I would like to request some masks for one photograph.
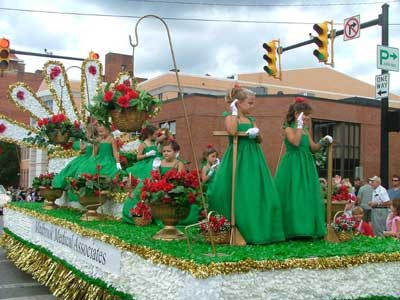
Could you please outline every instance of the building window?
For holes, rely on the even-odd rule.
[[[165,128],[169,130],[175,137],[176,133],[176,121],[174,120],[172,121],[167,121],[159,124],[160,129],[161,128]]]
[[[333,147],[333,175],[339,174],[344,178],[349,178],[354,181],[356,168],[360,166],[361,147],[360,134],[360,124],[322,120],[313,120],[313,130],[314,140],[318,141],[321,138],[328,134],[334,138],[335,144]],[[327,177],[327,169],[320,169],[318,174],[322,177]]]
[[[21,147],[21,160],[25,160],[29,159],[29,148],[23,147]]]
[[[49,100],[45,100],[44,103],[52,112],[53,110],[53,100],[51,99]]]

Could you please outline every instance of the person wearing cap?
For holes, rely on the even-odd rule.
[[[377,176],[372,176],[374,177],[370,178],[372,189],[373,187],[372,201],[368,203],[370,207],[372,207],[371,215],[372,223],[373,230],[376,236],[384,237],[383,233],[385,230],[386,224],[386,220],[389,213],[389,209],[391,202],[387,191],[381,184],[381,178]]]

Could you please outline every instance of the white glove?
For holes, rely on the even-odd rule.
[[[175,156],[177,159],[179,158],[180,154],[180,152],[178,151]]]
[[[117,130],[113,131],[112,134],[114,138],[119,138],[121,135],[122,134],[120,130],[119,132],[118,128]]]
[[[236,99],[230,104],[230,108],[233,116],[238,116],[238,111],[236,105],[236,104],[238,101],[238,99]]]
[[[326,145],[331,144],[333,143],[333,139],[330,135],[326,135],[326,136],[320,139],[319,142],[322,145]]]
[[[297,120],[297,129],[303,129],[304,123],[303,117],[304,113],[302,112],[301,112],[298,117]]]
[[[154,150],[152,150],[150,151],[146,153],[145,152],[145,157],[149,157],[154,156],[156,155],[156,151]]]
[[[121,170],[122,168],[120,163],[118,163],[120,162],[116,163],[116,166],[118,170]]]
[[[255,127],[248,129],[246,132],[246,133],[249,137],[249,138],[253,139],[257,137],[259,134],[259,128],[256,128]]]
[[[153,161],[152,165],[152,169],[155,170],[159,169],[159,168],[161,164],[161,159],[158,157],[156,157]]]

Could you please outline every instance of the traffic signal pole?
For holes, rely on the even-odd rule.
[[[383,186],[388,187],[389,158],[389,142],[388,119],[389,115],[388,110],[388,99],[389,95],[386,97],[381,98],[381,132],[380,155],[380,174]],[[382,35],[381,37],[383,46],[389,46],[389,25],[388,27],[389,19],[389,5],[385,3],[382,7],[382,13],[379,17],[380,23],[378,24],[382,26]],[[381,70],[381,75],[386,74],[389,72],[386,70]]]
[[[382,181],[382,185],[388,187],[389,156],[389,145],[388,120],[389,116],[388,109],[388,96],[381,99],[381,131],[380,154],[380,176]],[[381,45],[385,46],[389,45],[389,4],[382,4],[382,12],[377,19],[366,22],[360,24],[360,29],[364,29],[370,27],[378,25],[382,27]],[[285,47],[281,47],[277,50],[281,53],[310,44],[314,44],[314,38],[292,45]],[[329,39],[333,33],[333,38],[340,36],[344,34],[344,30],[340,30],[336,31],[330,32]],[[389,72],[382,69],[381,74],[385,74]]]
[[[83,58],[71,57],[65,56],[61,56],[49,54],[39,53],[23,51],[13,50],[15,49],[10,49],[10,53],[15,54],[25,55],[32,56],[44,57],[49,58],[53,58],[71,60],[75,60],[82,61],[85,59]]]
[[[313,44],[314,44],[314,40],[312,39],[308,39],[310,40],[305,41],[289,46],[280,48],[281,53],[285,52],[286,51],[301,47],[306,45]],[[380,25],[379,21],[380,19],[379,18],[366,22],[360,24],[360,28],[363,29],[374,26],[379,25]],[[332,31],[329,35],[329,38],[331,38],[331,34],[334,34],[334,38],[340,36],[344,34],[344,30],[339,30],[332,33]]]

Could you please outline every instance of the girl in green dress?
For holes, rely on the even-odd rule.
[[[67,178],[76,176],[76,173],[81,164],[82,164],[91,157],[93,151],[93,147],[90,143],[80,140],[76,140],[73,144],[72,149],[76,150],[80,150],[81,154],[69,162],[58,174],[54,176],[52,183],[52,189],[65,189],[67,185]],[[89,141],[96,133],[95,127],[89,120],[86,127],[86,136]],[[68,193],[68,201],[77,201],[78,199],[74,193]]]
[[[165,173],[174,168],[179,172],[184,170],[184,164],[176,158],[176,154],[179,152],[180,148],[179,144],[174,141],[167,140],[162,148],[162,152],[163,158],[162,160],[158,158],[154,159],[152,166],[152,170],[159,170],[161,175],[165,174]],[[135,207],[138,202],[140,198],[140,192],[143,185],[143,180],[141,183],[140,182],[132,193],[132,197],[127,199],[124,204],[123,211],[123,220],[127,223],[133,224],[132,216],[131,215],[130,210]],[[150,178],[151,174],[151,170],[147,177]]]
[[[208,185],[210,185],[214,179],[215,177],[216,171],[218,167],[220,162],[218,158],[218,153],[216,149],[211,145],[208,145],[206,149],[203,153],[202,162],[202,167],[201,178],[203,186],[203,191],[206,192]]]
[[[262,244],[280,241],[284,240],[282,214],[279,196],[260,146],[261,138],[254,118],[248,116],[250,109],[254,107],[255,98],[251,91],[236,86],[227,93],[226,100],[230,104],[231,114],[225,117],[225,127],[230,135],[235,135],[239,132],[244,132],[248,135],[238,137],[238,142],[235,183],[235,218],[237,227],[248,244]],[[229,145],[222,159],[213,183],[209,185],[207,193],[210,209],[219,213],[230,219],[231,215],[232,181],[232,156],[233,150],[232,137],[229,137]]]
[[[276,185],[280,195],[281,202],[283,213],[285,235],[287,239],[298,237],[304,237],[319,238],[325,236],[326,232],[324,204],[315,162],[311,153],[319,150],[322,143],[332,142],[331,136],[325,136],[318,144],[314,142],[307,126],[311,124],[310,117],[312,110],[309,104],[305,102],[305,98],[296,97],[296,102],[290,105],[283,128],[284,127],[286,152],[279,165],[275,178]]]
[[[98,124],[97,126],[98,138],[95,140],[99,143],[95,145],[94,144],[92,156],[80,165],[77,170],[75,178],[79,176],[79,175],[84,173],[93,175],[97,173],[100,175],[106,176],[112,179],[118,171],[122,169],[119,160],[119,153],[117,144],[115,140],[110,133],[110,129],[102,124]]]
[[[126,169],[127,174],[131,173],[134,176],[140,179],[148,178],[152,170],[153,161],[155,157],[159,156],[158,149],[156,144],[157,134],[157,128],[152,125],[148,125],[141,130],[140,140],[143,141],[138,147],[137,158],[138,162],[137,162],[132,166]]]

